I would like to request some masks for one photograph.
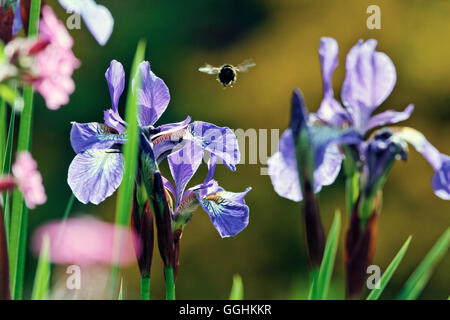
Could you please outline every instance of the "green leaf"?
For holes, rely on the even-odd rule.
[[[13,201],[11,217],[9,248],[10,271],[11,277],[11,291],[13,299],[21,299],[22,295],[23,271],[24,271],[27,227],[27,211],[24,210],[24,201],[21,193],[16,189],[13,193]],[[19,134],[17,148],[18,151],[29,150],[31,146],[31,135],[33,112],[33,97],[34,93],[31,86],[25,86],[23,90],[24,104],[24,108],[20,116]],[[39,19],[40,15],[41,0],[32,0],[30,8],[29,37],[35,37],[38,32]]]
[[[412,300],[417,299],[420,294],[425,287],[433,272],[436,266],[444,256],[448,249],[450,244],[450,226],[444,233],[437,241],[435,244],[413,273],[408,279],[401,292],[397,299],[404,300]]]
[[[123,180],[118,191],[115,222],[117,226],[128,226],[130,219],[131,203],[136,175],[138,153],[139,141],[139,131],[137,123],[137,115],[138,111],[137,96],[138,88],[133,88],[133,86],[140,86],[139,73],[136,72],[140,63],[144,60],[145,54],[145,41],[140,41],[135,55],[130,75],[128,92],[126,106],[126,112],[125,121],[128,123],[127,132],[128,139],[123,149],[124,161],[124,169]],[[121,231],[115,234],[114,245],[114,261],[118,261],[120,255],[122,240]],[[111,296],[116,288],[119,269],[117,264],[112,267],[111,282]],[[136,82],[132,80],[136,74]]]
[[[323,258],[317,279],[316,288],[312,293],[311,299],[316,300],[323,300],[327,298],[329,288],[333,271],[336,255],[337,250],[339,242],[339,238],[341,225],[341,213],[337,210],[331,227],[328,235]]]
[[[120,287],[119,291],[118,300],[123,300],[123,278],[121,278]]]
[[[2,175],[6,175],[10,173],[11,167],[11,163],[13,140],[14,132],[15,114],[15,110],[11,107],[10,122],[9,121],[8,135],[2,165]],[[4,216],[5,230],[8,244],[9,242],[10,218],[11,209],[10,208],[10,192],[6,192],[3,194],[4,212]]]
[[[389,265],[386,270],[383,274],[380,280],[379,285],[381,287],[372,290],[368,296],[366,300],[378,300],[381,295],[383,291],[386,287],[390,280],[400,264],[408,248],[412,238],[412,236],[409,236],[405,243]]]
[[[242,279],[240,275],[239,274],[235,274],[233,278],[233,283],[230,295],[229,300],[243,300],[244,296],[244,291]]]
[[[44,300],[48,299],[49,285],[51,272],[50,253],[50,241],[48,235],[44,235],[43,239],[40,254],[36,271],[32,293],[32,300]]]
[[[5,100],[0,98],[0,165],[3,165],[5,152],[6,148],[7,130],[7,106]]]

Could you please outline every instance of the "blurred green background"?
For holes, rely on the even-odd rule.
[[[293,87],[301,87],[310,110],[317,110],[322,95],[318,48],[320,36],[333,36],[340,45],[340,64],[334,78],[335,92],[339,96],[344,74],[345,53],[360,39],[376,38],[379,42],[379,50],[387,53],[396,64],[398,79],[394,92],[378,111],[388,108],[402,109],[413,102],[417,108],[407,124],[421,130],[441,152],[449,154],[450,120],[450,41],[450,1],[367,1],[233,0],[223,1],[201,0],[126,0],[97,1],[110,9],[115,19],[115,29],[105,48],[98,45],[83,24],[82,29],[70,31],[75,40],[74,52],[83,64],[73,75],[77,86],[69,104],[58,111],[48,111],[41,97],[37,98],[32,154],[37,158],[48,196],[48,202],[30,214],[30,234],[39,225],[62,216],[70,191],[66,181],[68,167],[74,155],[69,142],[70,122],[102,121],[103,111],[111,105],[104,73],[111,59],[120,60],[128,71],[139,39],[147,40],[147,59],[151,62],[153,71],[165,81],[171,92],[171,102],[160,123],[179,121],[190,115],[195,120],[203,120],[231,128],[286,129],[289,120],[290,96]],[[273,190],[269,177],[260,175],[261,164],[241,164],[234,175],[221,165],[215,176],[228,191],[243,191],[248,185],[254,188],[246,197],[250,210],[250,225],[235,238],[221,239],[203,211],[199,210],[184,232],[181,250],[181,264],[177,282],[177,297],[181,299],[223,299],[228,297],[233,274],[238,273],[243,277],[246,299],[274,299],[305,298],[309,282],[299,204],[279,197]],[[430,185],[432,170],[426,161],[412,149],[407,163],[396,163],[386,184],[374,262],[384,269],[409,235],[413,234],[413,241],[405,258],[383,297],[392,298],[438,237],[450,225],[449,204],[434,195]],[[198,72],[197,67],[206,62],[217,65],[227,62],[237,64],[251,56],[258,65],[247,74],[242,74],[234,88],[223,90],[213,77]],[[343,180],[341,176],[335,185],[325,188],[320,195],[321,211],[326,230],[330,227],[333,211],[338,208],[345,212]],[[450,255],[446,255],[421,297],[443,299],[448,297],[450,285]],[[115,213],[115,195],[98,206],[76,203],[72,215],[87,213],[112,221]],[[124,270],[124,298],[137,298],[139,290],[138,267],[134,265]],[[152,272],[152,298],[164,298],[164,291],[161,262],[156,248]],[[366,9],[371,3],[381,6],[382,30],[368,30],[366,26]],[[342,240],[334,277],[333,298],[344,296]],[[31,286],[34,273],[34,259],[29,252],[26,284]],[[48,0],[62,21],[69,17],[55,1]],[[96,283],[92,281],[82,281],[82,286],[91,289]],[[202,169],[195,180],[201,181],[206,171]],[[122,97],[121,112],[125,101]]]

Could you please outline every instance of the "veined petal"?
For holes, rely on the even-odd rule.
[[[154,129],[157,133],[168,131],[179,128],[186,128],[187,126],[191,121],[191,117],[189,115],[185,120],[178,122],[174,123],[164,124],[159,126]]]
[[[295,148],[291,130],[287,129],[281,136],[279,146],[279,151],[268,159],[268,173],[271,179],[274,189],[280,196],[297,202],[303,199],[300,186],[295,152]]]
[[[342,101],[349,111],[353,120],[353,125],[362,132],[366,131],[367,123],[371,114],[391,93],[396,83],[396,71],[393,63],[389,57],[384,53],[375,51],[377,44],[376,40],[372,39],[365,42],[360,41],[352,48],[347,56],[346,65],[346,74],[342,89]]]
[[[175,208],[177,208],[181,201],[185,189],[188,183],[198,169],[202,161],[203,154],[204,150],[193,141],[187,141],[185,145],[179,150],[175,152],[168,156],[168,159],[170,170],[176,184],[176,191]]]
[[[109,10],[105,6],[97,4],[94,0],[59,0],[60,5],[64,7],[66,10],[80,14],[88,28],[91,33],[100,45],[105,45],[109,39],[112,33],[114,25],[114,20]]]
[[[432,178],[431,184],[434,191],[437,196],[445,200],[450,200],[450,156],[440,153],[432,144],[428,142],[424,135],[413,128],[405,127],[398,129],[394,129],[394,136],[403,140],[413,145],[416,150],[423,155],[426,160],[430,163],[435,172]]]
[[[333,97],[332,81],[332,77],[335,70],[338,65],[338,52],[339,50],[337,42],[335,39],[328,37],[322,37],[320,42],[319,49],[319,53],[322,75],[323,87],[323,91],[324,97]]]
[[[314,178],[315,192],[319,192],[323,185],[324,186],[331,185],[336,179],[340,171],[342,162],[342,155],[337,145],[335,144],[330,144],[325,150],[324,157],[322,163],[315,169],[314,174]]]
[[[68,175],[68,183],[77,199],[81,202],[86,204],[90,202],[94,204],[98,204],[114,193],[121,183],[123,175],[123,155],[113,150],[99,150],[91,149],[77,155],[73,160],[69,168]]]
[[[138,91],[138,104],[140,105],[139,122],[140,126],[146,126],[153,125],[160,117],[166,109],[170,101],[170,95],[169,90],[163,80],[155,75],[151,70],[149,62],[145,61],[139,65],[140,78],[142,84]]]
[[[437,196],[444,200],[450,200],[450,156],[442,154],[442,163],[441,168],[434,173],[432,180],[432,187],[434,191]]]
[[[117,112],[112,109],[109,109],[104,111],[104,120],[105,124],[111,128],[115,129],[119,134],[123,134],[126,130],[125,126],[126,122],[122,119],[118,112]]]
[[[174,126],[167,130],[151,136],[154,156],[158,163],[173,152],[180,149],[180,144],[184,143],[184,141],[188,136],[188,124],[180,126]]]
[[[388,124],[392,124],[400,122],[408,119],[411,115],[414,110],[414,106],[415,105],[411,104],[406,107],[404,111],[399,112],[392,110],[388,110],[381,113],[377,114],[370,118],[369,123],[368,121],[367,131],[372,129],[376,127],[380,127]]]
[[[110,93],[112,104],[112,108],[115,113],[118,113],[118,106],[119,100],[124,90],[125,84],[125,74],[123,66],[121,63],[115,60],[112,60],[109,67],[105,73],[105,77],[107,81]]]
[[[240,162],[240,153],[237,138],[231,129],[227,127],[219,127],[210,123],[200,121],[196,121],[189,125],[190,138],[199,143],[203,148],[216,156],[223,161],[226,166],[232,171],[236,170],[235,166]]]
[[[235,193],[222,191],[203,197],[197,196],[203,209],[207,212],[214,226],[222,238],[235,236],[247,226],[249,221],[249,209],[247,205],[245,205],[244,196],[251,189],[247,189],[244,193]]]
[[[319,108],[317,112],[317,117],[328,124],[335,127],[342,127],[346,123],[351,123],[351,121],[348,113],[334,97],[330,96],[331,97],[326,97],[322,100]]]
[[[122,144],[126,142],[126,134],[119,134],[113,129],[105,125],[93,122],[91,123],[80,123],[72,122],[71,136],[70,137],[72,146],[74,150],[77,154],[85,151],[89,149],[107,149],[111,148],[114,144]]]

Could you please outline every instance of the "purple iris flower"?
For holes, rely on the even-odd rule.
[[[127,141],[126,124],[119,114],[118,109],[119,100],[124,90],[125,80],[125,73],[122,65],[114,59],[105,74],[111,96],[112,108],[105,111],[104,116],[104,124],[96,123],[73,123],[71,133],[71,143],[76,155],[69,168],[68,175],[68,183],[74,194],[80,202],[98,204],[115,192],[123,178],[124,160],[121,150],[123,144]],[[201,158],[205,149],[221,160],[227,167],[234,171],[236,165],[240,160],[240,155],[236,138],[231,129],[224,127],[219,127],[209,123],[198,121],[191,123],[190,117],[179,123],[164,124],[158,127],[153,126],[167,108],[170,100],[169,90],[162,79],[158,77],[151,71],[149,62],[142,62],[137,70],[140,74],[141,86],[138,90],[137,100],[139,107],[138,121],[141,132],[147,139],[141,139],[141,149],[146,148],[154,161],[160,162],[173,152],[180,150],[183,146],[182,142],[191,142],[200,148],[198,153]]]
[[[222,238],[235,236],[247,226],[249,221],[249,208],[246,204],[244,199],[246,195],[251,189],[249,186],[244,192],[238,193],[225,191],[213,178],[216,165],[216,153],[210,153],[210,158],[208,162],[208,173],[206,179],[202,184],[186,189],[189,182],[201,164],[204,150],[201,145],[194,141],[188,141],[181,149],[168,156],[169,167],[173,178],[175,182],[176,188],[175,189],[168,179],[164,179],[164,184],[166,188],[175,199],[173,210],[174,229],[183,228],[191,220],[194,210],[200,205],[209,216],[214,226]]]
[[[316,115],[319,120],[333,127],[352,127],[363,135],[373,129],[384,125],[397,123],[408,119],[413,111],[414,107],[411,103],[405,110],[398,112],[393,110],[389,110],[373,115],[374,110],[385,101],[392,91],[396,82],[396,72],[394,64],[386,54],[376,51],[377,42],[373,38],[365,42],[361,40],[349,51],[346,61],[346,73],[341,93],[341,97],[344,107],[335,99],[332,87],[332,75],[338,64],[338,46],[336,40],[322,37],[319,48],[323,85],[323,99]],[[421,153],[434,169],[435,173],[432,179],[432,186],[437,196],[446,200],[450,199],[449,185],[450,179],[449,156],[441,153],[425,139],[421,133],[410,128],[392,130],[395,137],[413,145],[417,151]]]
[[[295,90],[293,94],[292,102],[291,123],[290,128],[286,129],[282,135],[279,142],[279,150],[268,161],[268,171],[273,185],[276,192],[281,196],[294,201],[301,201],[303,197],[300,185],[298,170],[298,165],[296,155],[296,149],[299,143],[296,138],[300,131],[306,130],[310,136],[314,157],[314,191],[319,192],[322,187],[333,183],[339,173],[342,161],[342,156],[339,148],[339,144],[357,144],[360,140],[360,135],[356,132],[352,130],[343,130],[321,125],[317,120],[314,114],[308,115],[303,100],[299,91]]]

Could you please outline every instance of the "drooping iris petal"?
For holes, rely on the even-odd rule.
[[[105,77],[107,81],[110,93],[112,104],[112,109],[116,112],[118,112],[118,106],[119,100],[124,90],[125,84],[125,74],[123,66],[121,63],[115,60],[112,60],[109,67],[105,73]]]
[[[375,51],[377,44],[376,40],[372,39],[365,42],[360,41],[352,48],[347,56],[346,65],[346,74],[342,89],[342,100],[344,104],[348,109],[353,121],[353,125],[361,132],[365,132],[368,120],[372,112],[376,108],[390,95],[396,82],[396,73],[394,65],[390,58],[384,53]]]
[[[202,197],[197,196],[202,207],[208,214],[214,226],[222,238],[234,236],[243,230],[248,225],[249,219],[249,209],[244,200],[245,194],[251,190],[249,187],[244,193],[235,193],[222,191]]]
[[[330,185],[334,183],[341,169],[342,160],[342,155],[337,145],[335,144],[330,144],[325,150],[324,157],[322,163],[315,169],[314,174],[314,178],[315,192],[319,192],[323,185],[324,186]]]
[[[149,61],[143,61],[139,66],[141,85],[138,91],[138,103],[140,107],[139,115],[138,119],[141,126],[146,126],[153,125],[160,117],[167,107],[170,101],[170,95],[169,90],[163,80],[155,75],[151,70]]]
[[[287,129],[280,138],[279,149],[280,150],[268,159],[268,173],[271,179],[274,189],[280,196],[297,202],[303,199],[300,186],[296,159],[295,154],[295,147],[291,130]]]
[[[105,6],[97,4],[94,0],[58,0],[62,7],[71,12],[77,13],[81,15],[86,25],[91,33],[100,45],[105,45],[109,39],[112,33],[114,25],[114,20],[109,10]]]
[[[415,105],[411,104],[406,107],[404,111],[399,112],[392,110],[388,110],[373,116],[370,119],[367,126],[367,131],[372,129],[376,127],[379,127],[384,125],[397,123],[408,119],[411,115],[414,110],[414,106]]]
[[[90,202],[94,204],[99,204],[108,197],[112,195],[119,186],[122,180],[123,174],[123,155],[113,150],[101,150],[91,149],[77,155],[73,160],[69,168],[68,177],[68,183],[77,199],[81,202],[86,204]]]
[[[432,187],[436,195],[444,200],[450,200],[450,157],[443,154],[442,157],[442,164],[440,169],[435,172],[432,178]]]
[[[399,138],[413,145],[416,150],[423,155],[426,160],[430,163],[435,172],[432,178],[431,184],[436,195],[445,200],[450,200],[450,156],[440,153],[432,144],[428,142],[424,135],[413,128],[403,127],[394,132],[395,137]]]
[[[89,149],[107,149],[111,148],[114,144],[122,144],[126,142],[126,134],[117,134],[114,130],[107,126],[102,124],[93,122],[91,123],[80,123],[72,122],[71,136],[70,137],[72,146],[74,150],[77,154],[85,151]]]
[[[187,141],[187,143],[179,150],[175,152],[168,156],[168,159],[170,170],[176,184],[176,194],[175,207],[178,207],[182,199],[183,194],[186,187],[188,183],[191,179],[198,169],[202,161],[203,153],[202,148],[192,141]]]
[[[230,170],[235,171],[236,167],[240,160],[240,153],[237,138],[231,129],[227,127],[219,127],[210,123],[199,121],[194,121],[189,127],[189,131],[192,139],[200,144],[203,148],[216,156],[224,162],[224,163]]]

